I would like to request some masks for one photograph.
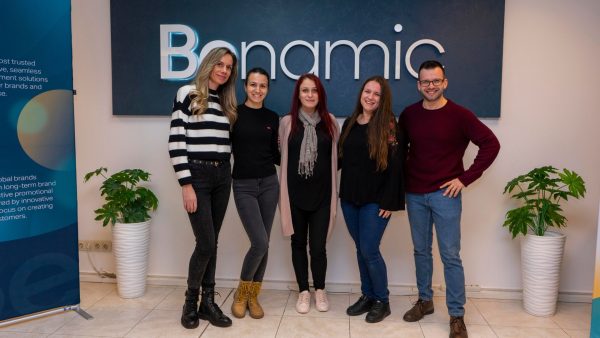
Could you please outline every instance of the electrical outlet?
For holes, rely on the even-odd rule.
[[[80,251],[95,251],[108,252],[112,250],[112,242],[109,240],[79,240],[78,242],[78,246]]]

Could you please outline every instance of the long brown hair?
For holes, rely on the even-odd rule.
[[[391,91],[387,80],[380,76],[373,76],[365,81],[360,89],[355,107],[353,113],[348,119],[347,125],[340,138],[339,145],[339,151],[340,159],[343,155],[343,145],[350,131],[356,122],[358,117],[363,111],[361,100],[362,93],[367,83],[373,81],[378,83],[381,88],[381,94],[379,104],[377,109],[373,114],[369,122],[367,129],[367,138],[369,150],[369,157],[376,161],[376,165],[377,171],[382,171],[386,169],[388,165],[389,144],[395,142],[396,130],[397,127],[394,115],[392,111],[392,100]]]

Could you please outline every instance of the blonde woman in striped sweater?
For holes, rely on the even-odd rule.
[[[207,320],[215,326],[224,327],[231,326],[232,322],[220,309],[214,300],[215,275],[218,237],[227,207],[231,186],[230,152],[230,129],[236,118],[235,80],[237,76],[237,58],[228,48],[215,48],[206,55],[201,64],[193,83],[180,88],[174,101],[169,140],[169,153],[178,181],[182,188],[183,206],[188,214],[196,242],[195,248],[189,263],[188,283],[181,321],[185,328],[192,329],[198,327],[200,319]],[[198,303],[201,286],[203,295],[198,309]]]

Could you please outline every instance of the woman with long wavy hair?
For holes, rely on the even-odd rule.
[[[315,292],[315,303],[317,311],[328,311],[329,305],[325,290],[325,278],[327,265],[326,242],[333,228],[337,206],[337,188],[336,184],[337,166],[337,142],[339,135],[339,127],[333,115],[328,112],[326,93],[318,77],[312,74],[304,74],[297,80],[293,94],[290,112],[280,120],[279,137],[281,144],[280,210],[282,227],[284,235],[291,236],[292,261],[299,289],[296,311],[300,313],[307,313],[310,309],[310,294],[308,276],[309,261],[307,253],[307,241],[310,251],[310,264]]]
[[[193,83],[180,88],[174,100],[169,139],[169,154],[179,183],[182,188],[183,206],[188,214],[196,242],[194,251],[190,259],[186,293],[181,322],[184,327],[190,329],[198,327],[201,318],[216,326],[225,327],[232,325],[231,319],[224,315],[214,300],[215,277],[218,237],[228,204],[231,189],[230,146],[230,129],[236,119],[235,81],[237,76],[237,58],[228,48],[215,48],[206,55],[201,64]],[[200,288],[202,286],[202,298],[198,308]]]
[[[401,157],[399,143],[401,136],[391,107],[392,103],[391,91],[388,83],[382,76],[375,76],[366,80],[362,86],[352,115],[344,122],[340,139],[339,152],[341,167],[340,198],[342,211],[350,234],[355,243],[361,282],[362,294],[358,301],[347,309],[347,315],[354,316],[367,312],[366,321],[370,323],[379,322],[390,314],[386,266],[379,247],[392,211],[404,209],[404,191],[403,187]]]

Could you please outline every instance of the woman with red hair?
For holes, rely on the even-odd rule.
[[[307,241],[310,252],[310,264],[315,292],[315,303],[317,311],[328,311],[329,306],[325,290],[325,278],[327,265],[326,242],[332,231],[337,207],[337,186],[336,182],[337,166],[337,143],[339,136],[339,127],[333,115],[328,112],[326,94],[319,78],[312,74],[304,74],[297,80],[292,99],[290,112],[280,120],[279,137],[281,144],[280,211],[282,228],[285,236],[291,236],[292,261],[299,289],[296,311],[300,313],[309,313],[311,295],[309,291]]]

